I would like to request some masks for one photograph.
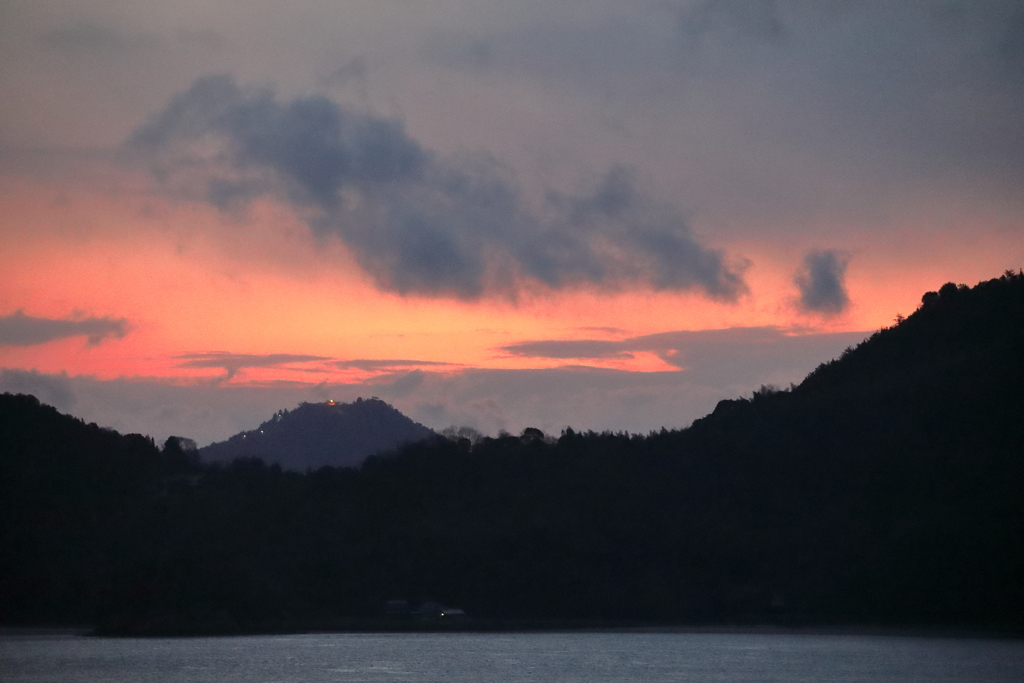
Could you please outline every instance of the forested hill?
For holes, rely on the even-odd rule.
[[[714,412],[685,430],[656,438],[668,452],[686,454],[696,479],[719,492],[720,518],[745,519],[747,526],[726,543],[749,543],[739,554],[750,554],[808,601],[866,619],[983,620],[1001,612],[1004,619],[1024,622],[1024,411],[1024,276],[1010,273],[972,288],[950,284],[924,295],[918,311],[812,372],[800,385],[784,392],[765,386],[748,399],[721,402]]]
[[[276,463],[287,469],[300,470],[325,466],[344,467],[358,467],[368,455],[392,450],[403,444],[434,436],[433,431],[410,419],[384,401],[375,398],[361,399],[351,403],[304,403],[294,410],[282,410],[255,429],[237,434],[225,441],[212,444],[200,450],[201,457],[208,462],[230,462],[239,457],[258,457],[269,463]]]
[[[171,447],[160,450],[151,438],[136,434],[122,435],[61,413],[32,396],[0,394],[0,624],[90,624],[116,588],[112,585],[124,571],[148,531],[134,512],[149,509],[165,488],[200,472],[193,453],[182,452],[173,438]]]
[[[642,435],[572,432],[553,437],[528,428],[521,436],[452,441],[436,437],[366,461],[359,470],[326,467],[304,475],[244,459],[227,466],[201,466],[171,447],[160,452],[143,437],[121,437],[71,420],[27,397],[0,396],[0,451],[3,479],[0,526],[0,614],[7,623],[93,622],[109,632],[180,633],[365,627],[381,617],[387,600],[432,601],[462,607],[480,626],[517,618],[541,625],[567,619],[656,623],[861,624],[1024,629],[1024,275],[1010,274],[971,288],[949,285],[925,295],[920,310],[820,368],[791,390],[762,389],[749,398],[726,401],[687,429]]]
[[[1024,373],[1024,277],[1009,274],[971,288],[947,284],[938,291],[925,293],[918,311],[813,371],[800,385],[785,393],[766,386],[749,400],[722,401],[711,415],[696,422],[689,436],[698,438],[726,432],[742,440],[746,446],[758,446],[760,441],[786,430],[807,439],[886,443],[894,447],[915,449],[921,442],[944,442],[943,450],[952,448],[949,438],[966,450],[1006,438],[1006,428],[1019,437],[1022,420],[1018,420]]]

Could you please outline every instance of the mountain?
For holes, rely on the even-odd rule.
[[[840,619],[961,623],[991,620],[1024,623],[1024,594],[1019,579],[1024,573],[1024,441],[1024,275],[1009,273],[971,288],[950,283],[923,296],[919,310],[813,371],[801,384],[784,391],[764,386],[750,398],[724,401],[688,429],[661,436],[661,447],[684,457],[688,483],[680,483],[679,493],[698,499],[714,492],[701,511],[715,519],[717,552],[743,560],[743,583],[782,597],[805,613]]]
[[[435,436],[366,458],[361,467],[290,471],[250,458],[212,467],[196,461],[185,440],[171,438],[161,451],[146,437],[117,434],[60,414],[29,396],[0,396],[0,624],[95,623],[108,633],[168,634],[404,627],[379,620],[388,601],[458,605],[481,627],[601,623],[859,625],[1024,631],[1024,275],[1009,273],[971,288],[950,284],[924,295],[920,309],[812,372],[800,385],[729,400],[685,429],[639,434],[564,431],[557,439],[528,428],[519,436],[453,440]],[[377,400],[341,407],[306,404],[263,425],[264,435],[287,420],[308,437],[334,413],[398,414]]]
[[[751,396],[721,402],[714,412],[685,429],[648,434],[564,432],[559,439],[538,438],[535,432],[459,444],[440,440],[407,446],[391,457],[369,459],[352,485],[371,505],[345,500],[334,518],[360,520],[359,528],[325,530],[334,546],[361,549],[374,570],[347,576],[363,595],[394,596],[432,595],[473,613],[528,619],[629,619],[695,623],[869,624],[1024,629],[1024,333],[1024,275],[1010,273],[972,288],[950,284],[924,295],[919,310],[813,371],[800,385],[786,389],[763,387]]]
[[[225,441],[212,444],[200,449],[202,459],[209,462],[228,462],[241,457],[258,457],[269,463],[276,463],[287,469],[297,470],[314,469],[324,466],[345,467],[359,466],[370,454],[392,450],[403,444],[421,440],[434,435],[433,431],[410,419],[381,399],[359,399],[351,403],[303,403],[296,409],[289,411],[282,410],[255,429],[237,434]]]

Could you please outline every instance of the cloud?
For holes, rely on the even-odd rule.
[[[430,428],[441,429],[451,424],[471,426],[491,435],[504,428],[516,434],[529,425],[556,434],[568,424],[577,429],[648,431],[652,429],[682,427],[713,410],[719,400],[748,394],[763,384],[785,385],[799,381],[819,363],[838,356],[846,348],[863,340],[868,333],[800,334],[775,328],[737,328],[722,330],[672,332],[620,340],[614,352],[659,352],[681,371],[635,372],[575,365],[543,369],[506,370],[473,368],[399,371],[351,383],[282,382],[253,384],[143,378],[110,380],[10,369],[0,370],[0,390],[32,394],[78,417],[123,431],[151,434],[160,441],[172,434],[189,436],[202,445],[226,438],[239,431],[255,427],[281,408],[290,408],[303,401],[352,401],[359,397],[378,396]],[[276,355],[235,357],[239,367],[326,359],[317,357]],[[520,356],[564,358],[569,347],[558,348],[559,339],[520,347]],[[217,354],[194,354],[186,360],[208,363],[201,367],[227,367],[229,363],[214,365]],[[608,357],[597,346],[575,348],[577,353]]]
[[[691,331],[673,331],[633,337],[620,340],[534,340],[500,347],[503,352],[522,357],[585,361],[628,358],[638,353],[653,353],[669,365],[683,370],[689,380],[718,387],[748,386],[752,380],[777,382],[782,375],[793,381],[798,370],[805,367],[809,358],[829,358],[866,337],[866,332],[821,333],[768,326]]]
[[[128,147],[147,161],[166,188],[222,207],[268,193],[289,202],[319,236],[340,238],[381,289],[402,293],[474,299],[491,293],[513,297],[523,287],[563,288],[585,286],[699,290],[716,299],[732,300],[747,291],[738,265],[730,265],[722,252],[699,244],[677,209],[642,192],[629,168],[613,166],[591,193],[576,195],[548,191],[545,205],[533,211],[522,198],[510,171],[484,153],[445,159],[411,139],[400,122],[348,110],[323,97],[307,97],[281,102],[271,90],[243,88],[227,75],[200,78],[133,134]]]
[[[631,356],[630,352],[637,349],[631,348],[628,340],[624,341],[596,340],[535,340],[504,346],[500,349],[515,356],[538,358],[559,359],[596,359],[623,358]]]
[[[805,257],[803,267],[793,276],[800,293],[798,305],[803,311],[828,315],[836,315],[846,310],[850,302],[843,280],[848,263],[848,257],[834,250],[809,252]]]
[[[128,333],[128,320],[121,318],[97,317],[56,319],[27,316],[21,309],[7,316],[0,316],[0,345],[31,346],[43,344],[56,340],[85,336],[89,346],[99,345],[104,339],[121,339]]]
[[[440,361],[430,361],[399,359],[352,359],[350,360],[342,360],[334,362],[334,365],[340,369],[358,369],[368,371],[374,371],[413,367],[448,366],[458,366],[456,364]]]
[[[304,363],[316,361],[330,361],[331,357],[295,354],[261,354],[212,353],[186,354],[173,357],[184,362],[177,364],[178,368],[223,368],[226,373],[225,380],[231,380],[239,370],[246,368],[264,368],[279,367],[294,363]]]

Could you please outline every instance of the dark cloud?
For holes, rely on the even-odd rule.
[[[345,187],[384,184],[418,176],[426,163],[426,152],[406,135],[400,122],[346,112],[324,97],[301,98],[285,104],[279,103],[271,91],[264,89],[243,90],[229,75],[200,78],[189,90],[174,97],[163,111],[134,133],[130,142],[135,149],[153,152],[182,150],[187,156],[189,143],[200,143],[212,136],[220,136],[227,145],[226,153],[230,171],[268,170],[277,172],[288,181],[295,200],[328,209],[337,209],[340,200],[339,193]],[[161,160],[172,164],[180,158]],[[171,166],[160,171],[176,170]]]
[[[511,295],[534,282],[553,289],[589,285],[616,288],[639,286],[676,290],[698,289],[715,298],[732,300],[746,291],[739,267],[729,266],[723,253],[699,244],[676,209],[643,194],[628,168],[613,167],[592,193],[579,196],[550,192],[542,212],[529,210],[507,168],[484,154],[443,160],[408,136],[401,122],[350,111],[321,96],[279,102],[270,90],[241,88],[229,75],[201,78],[134,134],[129,147],[153,165],[154,175],[168,186],[223,207],[265,193],[275,193],[293,204],[318,235],[339,237],[383,290],[471,299],[491,292]]]
[[[128,320],[105,317],[99,317],[56,319],[29,316],[19,310],[7,316],[0,316],[0,345],[30,346],[42,344],[61,339],[76,337],[86,337],[88,346],[96,345],[107,339],[121,339],[128,333]]]
[[[329,357],[295,354],[247,354],[225,353],[206,353],[202,354],[186,354],[173,357],[183,361],[176,366],[182,368],[220,368],[225,370],[226,375],[224,379],[232,379],[239,370],[246,368],[264,368],[279,367],[294,363],[306,363],[316,361],[330,361]]]
[[[793,278],[800,292],[799,303],[800,308],[807,312],[836,315],[846,310],[850,302],[843,280],[848,263],[848,257],[834,250],[809,252],[805,257],[803,265]]]

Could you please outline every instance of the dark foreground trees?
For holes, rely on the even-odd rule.
[[[184,452],[83,424],[27,397],[0,396],[0,612],[5,623],[84,622],[134,632],[240,631],[338,627],[382,617],[386,600],[435,601],[464,608],[475,620],[627,620],[668,623],[899,624],[1022,629],[1024,614],[1024,277],[1005,276],[970,289],[953,286],[925,295],[921,310],[815,371],[791,391],[759,391],[750,399],[727,401],[686,430],[640,435],[564,432],[557,440],[528,430],[520,437],[431,439],[367,461],[360,470],[325,468],[299,475],[253,460],[202,468]]]

